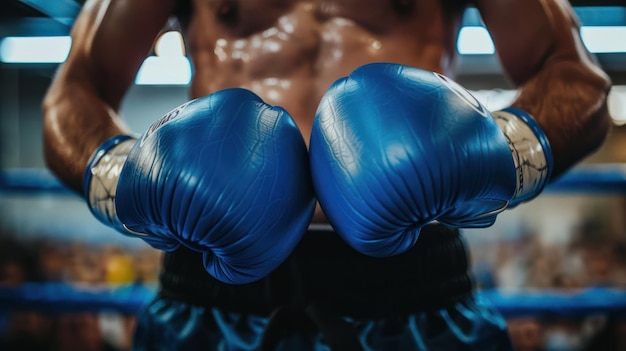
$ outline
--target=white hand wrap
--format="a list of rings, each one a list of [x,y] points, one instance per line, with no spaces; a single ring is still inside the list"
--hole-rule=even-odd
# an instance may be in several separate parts
[[[494,118],[507,139],[512,153],[517,175],[517,187],[508,207],[512,207],[522,202],[528,201],[540,194],[549,180],[552,167],[552,153],[547,138],[535,120],[529,115],[523,111],[515,108],[509,108],[501,111],[491,112]]]
[[[97,149],[92,157],[85,174],[84,183],[85,196],[91,211],[96,218],[105,224],[122,232],[128,231],[120,221],[116,213],[115,200],[117,186],[119,177],[123,166],[131,149],[135,143],[137,139],[127,136],[120,136],[110,139]]]

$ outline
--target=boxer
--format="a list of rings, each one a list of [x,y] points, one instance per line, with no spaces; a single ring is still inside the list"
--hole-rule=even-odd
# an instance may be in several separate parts
[[[582,45],[574,12],[566,0],[327,0],[158,0],[87,0],[72,29],[72,49],[53,81],[43,103],[45,160],[52,171],[69,187],[83,196],[96,217],[124,234],[138,237],[165,252],[158,296],[139,317],[134,346],[138,350],[167,349],[252,349],[502,350],[511,349],[504,319],[473,294],[465,247],[457,227],[489,226],[500,212],[538,195],[544,186],[594,151],[603,141],[610,126],[606,100],[611,83]],[[194,69],[189,101],[137,135],[126,126],[119,106],[145,57],[171,15],[178,17]],[[510,108],[488,112],[454,83],[455,51],[462,16],[468,5],[477,7],[492,37],[505,73],[520,92]],[[528,137],[537,154],[530,155],[518,142]],[[529,160],[540,161],[540,168],[527,167]]]

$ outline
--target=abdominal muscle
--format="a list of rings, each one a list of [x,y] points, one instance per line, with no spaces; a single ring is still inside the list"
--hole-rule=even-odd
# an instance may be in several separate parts
[[[417,1],[410,15],[398,16],[388,4],[389,0],[288,1],[250,0],[223,2],[238,7],[236,23],[222,23],[215,12],[224,10],[218,1],[195,0],[194,13],[187,30],[187,44],[195,70],[190,93],[195,98],[225,88],[240,87],[252,90],[269,104],[282,106],[291,114],[302,133],[307,145],[316,109],[321,97],[331,84],[360,65],[372,62],[389,62],[400,63],[448,74],[452,65],[455,24],[445,20],[438,0]]]
[[[340,0],[336,1],[244,0],[237,1],[195,0],[193,15],[186,32],[186,43],[195,70],[191,88],[192,98],[203,96],[222,89],[240,87],[252,90],[267,103],[284,107],[294,119],[308,145],[313,121],[319,101],[331,84],[360,65],[372,62],[392,62],[410,65],[450,75],[456,37],[455,31],[460,14],[453,15],[455,22],[445,19],[438,0],[417,0],[411,14],[399,16],[388,4],[389,0]],[[228,6],[237,6],[236,19],[226,17],[232,22],[221,21],[217,13],[229,11]],[[314,221],[323,222],[323,216],[318,207]]]

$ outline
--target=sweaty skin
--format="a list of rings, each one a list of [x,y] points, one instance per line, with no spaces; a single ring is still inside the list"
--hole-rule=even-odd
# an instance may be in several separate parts
[[[284,106],[293,116],[308,143],[314,114],[321,97],[333,81],[348,74],[357,66],[374,61],[391,61],[451,74],[451,61],[456,38],[451,32],[462,12],[448,14],[451,18],[446,18],[440,4],[435,1],[409,1],[391,6],[398,1],[364,0],[314,1],[195,1],[194,14],[189,24],[187,42],[189,52],[195,63],[196,73],[191,92],[195,98],[227,87],[239,86],[253,90],[269,103]]]
[[[292,115],[308,143],[315,111],[322,95],[333,81],[348,74],[359,65],[375,61],[384,61],[405,64],[438,72],[454,77],[455,44],[464,8],[456,0],[192,0],[189,22],[183,33],[195,73],[191,86],[191,98],[199,97],[224,88],[241,87],[251,89],[270,104],[283,106]],[[551,144],[555,163],[553,177],[557,177],[597,148],[605,138],[610,125],[606,102],[611,81],[595,64],[581,42],[576,18],[567,0],[476,0],[475,4],[491,34],[506,74],[521,92],[513,105],[525,110],[535,117],[546,133]],[[138,69],[176,5],[176,0],[90,0],[84,6],[72,31],[73,45],[68,59],[60,68],[44,101],[44,151],[48,166],[67,185],[76,191],[82,192],[82,177],[91,154],[104,141],[114,135],[130,132],[119,113],[120,104]],[[315,220],[324,220],[318,209]]]

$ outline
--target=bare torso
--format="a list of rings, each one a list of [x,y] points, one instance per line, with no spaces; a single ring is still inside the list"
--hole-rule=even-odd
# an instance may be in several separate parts
[[[568,0],[212,0],[144,0],[122,1],[95,0],[86,2],[72,28],[72,49],[66,61],[59,69],[43,101],[45,160],[57,176],[78,193],[83,193],[83,176],[93,152],[106,140],[115,135],[132,133],[119,113],[120,104],[160,30],[179,5],[178,14],[186,7],[191,8],[183,21],[187,47],[194,64],[195,73],[191,88],[191,97],[199,97],[227,87],[245,87],[254,91],[269,103],[285,107],[294,118],[304,137],[308,141],[316,108],[322,95],[335,80],[367,62],[384,61],[406,64],[453,76],[456,38],[466,4],[470,2],[475,5],[492,37],[504,72],[519,92],[512,105],[533,115],[550,140],[555,165],[552,178],[557,177],[601,145],[610,127],[606,98],[611,85],[609,77],[593,62],[578,33],[579,24]]]
[[[270,104],[283,106],[293,116],[307,143],[316,108],[322,95],[335,80],[348,74],[359,65],[374,61],[387,61],[406,64],[444,73],[450,75],[454,57],[456,36],[463,8],[445,9],[441,0],[299,0],[193,0],[193,8],[186,31],[186,42],[195,70],[191,90],[192,97],[199,97],[221,89],[232,87],[244,87],[253,91]]]

